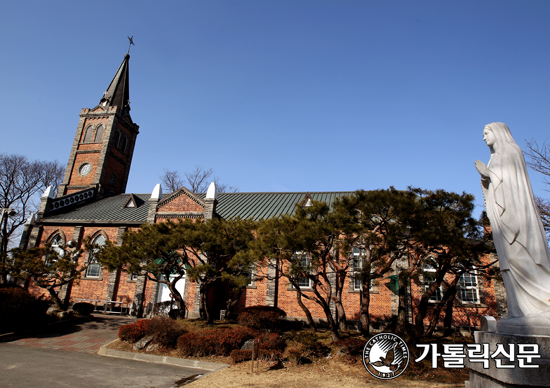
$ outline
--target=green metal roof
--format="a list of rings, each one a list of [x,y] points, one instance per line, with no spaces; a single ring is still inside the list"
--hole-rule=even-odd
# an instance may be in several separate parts
[[[43,221],[61,223],[65,222],[78,223],[111,223],[122,224],[126,223],[137,224],[142,224],[147,222],[148,211],[150,194],[120,194],[115,196],[106,198],[60,213],[46,216]],[[296,204],[302,202],[308,193],[304,192],[266,192],[262,193],[221,193],[217,195],[218,202],[216,211],[222,218],[227,219],[237,218],[259,220],[294,213]],[[334,198],[350,195],[354,192],[309,192],[310,197],[314,200],[326,202],[329,206],[333,204]],[[132,195],[136,197],[136,207],[124,207]],[[204,199],[207,194],[199,193],[197,197]]]
[[[294,213],[296,204],[302,202],[308,193],[305,192],[261,192],[257,193],[221,193],[217,195],[218,203],[215,212],[225,219],[237,218],[259,220]],[[309,195],[313,200],[325,202],[330,206],[336,197],[349,196],[354,192],[310,192]],[[197,194],[201,199],[205,199],[205,194]]]
[[[148,209],[148,200],[151,194],[121,194],[114,196],[105,198],[92,203],[83,205],[64,212],[46,216],[43,221],[81,221],[84,223],[94,222],[101,223],[133,223],[142,224],[147,221]],[[136,207],[124,207],[134,195]]]

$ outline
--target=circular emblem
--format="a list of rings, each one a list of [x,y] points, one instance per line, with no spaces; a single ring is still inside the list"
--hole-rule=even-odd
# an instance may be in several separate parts
[[[85,176],[89,173],[90,173],[91,169],[91,164],[87,163],[84,163],[84,164],[80,166],[79,171],[80,175]]]
[[[374,336],[366,343],[363,352],[363,363],[368,372],[376,378],[386,380],[393,379],[401,375],[406,369],[409,363],[410,354],[406,343],[397,335],[389,333],[382,333]]]

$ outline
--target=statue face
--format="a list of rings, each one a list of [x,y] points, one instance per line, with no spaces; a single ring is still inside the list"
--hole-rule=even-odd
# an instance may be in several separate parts
[[[493,146],[496,142],[496,137],[492,130],[487,126],[484,128],[483,135],[483,139],[489,147],[493,147]]]

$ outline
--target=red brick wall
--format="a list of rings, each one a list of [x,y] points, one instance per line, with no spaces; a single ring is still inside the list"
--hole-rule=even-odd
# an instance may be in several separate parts
[[[91,153],[87,154],[76,154],[74,166],[69,181],[69,185],[88,185],[92,184],[94,179],[99,159],[100,153]],[[86,162],[89,162],[92,166],[91,171],[85,176],[81,176],[78,171],[81,165]]]
[[[204,212],[204,207],[203,207],[183,193],[182,194],[163,204],[159,206],[158,213],[184,212]]]

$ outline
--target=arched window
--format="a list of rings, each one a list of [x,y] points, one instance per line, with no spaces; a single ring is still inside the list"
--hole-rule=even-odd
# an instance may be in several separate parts
[[[94,126],[90,125],[86,128],[85,133],[83,140],[83,143],[88,143],[92,142],[92,138]]]
[[[85,276],[91,278],[99,278],[101,274],[101,265],[97,262],[96,254],[99,248],[94,248],[89,252],[87,261],[88,265]],[[93,245],[102,246],[105,244],[105,238],[103,234],[99,234],[92,242]]]
[[[121,136],[122,136],[120,131],[118,130],[117,129],[115,140],[115,145],[117,149],[120,149],[121,141]]]
[[[61,248],[64,244],[64,240],[62,234],[56,233],[50,240],[51,247],[55,254],[51,254],[45,257],[45,262],[47,267],[51,267],[56,262],[58,258],[62,258],[65,254],[65,251]]]
[[[128,139],[127,136],[124,136],[123,138],[122,147],[121,149],[124,154],[128,153],[127,152],[128,143]]]
[[[97,143],[102,142],[102,141],[104,130],[105,127],[101,124],[99,125],[98,125],[94,139],[94,142]]]
[[[115,187],[117,181],[117,177],[116,173],[112,173],[109,180],[109,186],[114,187]]]

